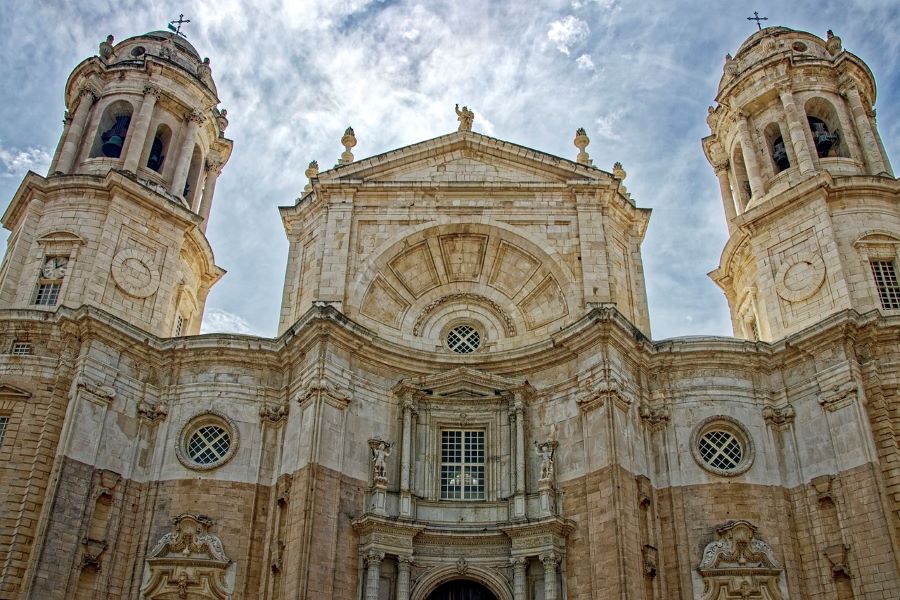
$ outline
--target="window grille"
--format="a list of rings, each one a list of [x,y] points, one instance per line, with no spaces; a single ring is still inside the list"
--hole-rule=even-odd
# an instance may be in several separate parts
[[[485,432],[478,430],[442,430],[441,435],[441,469],[440,482],[442,499],[459,500],[483,500],[485,496]]]
[[[473,327],[469,325],[460,325],[450,330],[447,335],[447,343],[450,350],[457,353],[465,354],[474,352],[480,345],[481,337],[479,332]]]
[[[174,333],[174,337],[178,337],[182,336],[184,325],[184,320],[181,315],[177,315],[175,324]]]
[[[5,417],[0,417],[0,445],[2,445],[4,440],[9,418],[4,416]]]
[[[192,461],[203,466],[219,462],[226,454],[230,446],[230,436],[224,428],[214,425],[207,425],[199,428],[190,436],[187,447],[188,455]]]
[[[878,292],[882,308],[888,310],[893,310],[900,309],[900,285],[898,281],[893,261],[885,260],[873,260],[870,263]]]
[[[739,440],[730,432],[718,429],[709,431],[702,436],[699,442],[700,455],[707,464],[715,468],[725,471],[733,470],[739,466],[743,457],[743,447]]]
[[[61,282],[56,282],[52,283],[39,283],[34,304],[48,306],[53,306],[57,304],[61,287]]]
[[[33,354],[33,348],[32,344],[24,342],[14,342],[11,354],[21,356],[29,355]]]

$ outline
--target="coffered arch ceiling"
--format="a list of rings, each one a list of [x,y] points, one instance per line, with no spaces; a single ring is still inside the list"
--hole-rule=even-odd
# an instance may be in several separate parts
[[[583,303],[576,277],[554,250],[548,253],[530,233],[515,230],[505,223],[453,223],[435,224],[431,222],[386,242],[357,271],[348,304],[348,314],[381,333],[426,339],[440,336],[442,328],[455,319],[470,317],[481,323],[494,341],[516,338],[523,342],[528,337],[558,329],[576,319]]]

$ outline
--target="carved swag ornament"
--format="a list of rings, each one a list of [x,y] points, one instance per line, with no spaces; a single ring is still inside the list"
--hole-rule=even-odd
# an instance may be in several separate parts
[[[729,522],[717,528],[718,539],[710,543],[705,547],[701,561],[697,569],[704,582],[703,600],[783,600],[779,585],[779,579],[782,568],[774,557],[772,549],[767,543],[756,536],[757,528],[747,521],[739,520]]]
[[[224,551],[221,539],[208,531],[213,521],[202,515],[193,515],[185,513],[174,518],[172,531],[162,536],[149,554],[146,562],[149,575],[142,589],[143,596],[146,600],[183,598],[189,600],[229,600],[232,596],[226,581],[226,571],[232,563]]]

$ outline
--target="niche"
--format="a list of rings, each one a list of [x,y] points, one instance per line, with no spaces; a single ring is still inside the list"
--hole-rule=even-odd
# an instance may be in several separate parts
[[[158,127],[152,143],[146,166],[161,174],[172,136],[171,130],[167,125],[161,124]]]

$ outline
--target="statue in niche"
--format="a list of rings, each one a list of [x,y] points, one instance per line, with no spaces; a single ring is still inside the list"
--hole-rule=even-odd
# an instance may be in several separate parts
[[[467,106],[463,106],[461,110],[457,103],[455,109],[460,124],[459,125],[458,131],[471,131],[475,115]]]
[[[535,442],[536,452],[541,459],[540,476],[540,480],[552,480],[554,473],[554,453],[558,443],[552,440],[541,443]]]
[[[391,454],[392,445],[386,441],[376,439],[368,441],[372,452],[373,477],[376,482],[387,482],[386,467],[386,460]]]

